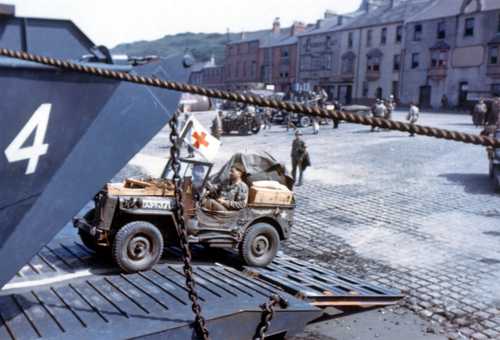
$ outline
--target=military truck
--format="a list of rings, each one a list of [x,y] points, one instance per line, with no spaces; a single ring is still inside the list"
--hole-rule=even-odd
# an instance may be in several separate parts
[[[206,193],[205,186],[209,179],[213,164],[194,158],[181,158],[183,205],[190,243],[196,243],[208,247],[238,250],[241,257],[246,264],[253,266],[266,266],[273,260],[278,250],[280,241],[285,240],[289,237],[292,225],[295,205],[292,190],[294,181],[287,174],[286,169],[269,156],[236,154],[216,175],[210,178],[211,183],[220,183],[228,179],[230,167],[235,163],[244,164],[247,174],[245,181],[250,189],[250,197],[246,207],[238,211],[214,212],[201,208],[200,203]],[[160,259],[164,246],[178,244],[174,213],[177,203],[175,196],[171,166],[169,161],[162,177],[158,179],[128,179],[121,183],[108,183],[94,198],[95,208],[91,210],[82,218],[74,219],[74,225],[78,230],[82,241],[88,248],[102,254],[110,252],[113,260],[124,271],[130,273],[151,269]],[[272,191],[271,200],[263,200],[255,193],[257,184],[266,181],[285,188]],[[275,198],[285,196],[284,200]]]
[[[227,111],[223,111],[222,124],[222,128],[223,134],[228,135],[236,131],[239,135],[257,134],[261,129],[262,121],[260,114],[256,112],[255,108],[247,108],[241,109],[239,108]]]

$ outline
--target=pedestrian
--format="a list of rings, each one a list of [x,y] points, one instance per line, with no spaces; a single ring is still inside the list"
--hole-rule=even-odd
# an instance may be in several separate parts
[[[392,114],[395,109],[396,105],[394,97],[395,96],[391,94],[388,99],[386,105],[386,113],[385,118],[389,120],[392,120]]]
[[[407,117],[407,119],[411,125],[415,124],[418,120],[420,111],[417,105],[413,102],[410,104],[410,108]],[[410,137],[414,137],[415,134],[413,129],[411,129],[410,133]]]
[[[372,108],[372,112],[374,117],[379,118],[384,118],[386,115],[387,108],[386,107],[381,99],[377,99],[374,106]],[[376,131],[376,127],[374,124],[371,129],[371,133],[372,132]]]
[[[337,100],[336,99],[333,103],[333,107],[335,112],[340,112],[342,111],[342,107],[341,103]],[[337,119],[332,119],[333,121],[333,128],[336,129],[340,126],[339,125],[340,121]]]
[[[487,116],[487,120],[485,128],[481,133],[481,135],[486,136],[494,137],[497,129],[500,129],[500,94],[494,94],[491,104],[491,109]]]
[[[443,95],[441,99],[441,105],[443,110],[447,110],[448,108],[449,103],[448,98],[446,94],[443,94]]]
[[[211,132],[214,137],[220,140],[220,139],[222,135],[222,111],[217,111],[217,112],[214,119],[213,119],[211,128]]]
[[[485,122],[485,120],[488,109],[485,103],[483,98],[481,97],[478,102],[474,107],[473,112],[473,120],[474,124],[476,127],[480,126],[484,126]]]
[[[265,108],[262,117],[263,115],[264,125],[264,129],[272,130],[271,129],[272,125],[272,113],[271,109],[267,108]]]
[[[294,180],[294,183],[297,183],[297,186],[301,186],[303,183],[303,173],[307,167],[311,165],[310,159],[305,142],[301,138],[302,134],[300,130],[296,130],[295,134],[295,138],[292,144],[291,156],[292,162],[292,176]],[[298,183],[297,181],[297,169],[299,173]]]

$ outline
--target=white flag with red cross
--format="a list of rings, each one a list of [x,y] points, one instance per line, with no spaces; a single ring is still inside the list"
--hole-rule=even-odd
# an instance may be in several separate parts
[[[211,162],[215,157],[219,149],[221,142],[210,134],[200,122],[192,115],[187,121],[181,133],[185,142],[190,146],[208,161]]]

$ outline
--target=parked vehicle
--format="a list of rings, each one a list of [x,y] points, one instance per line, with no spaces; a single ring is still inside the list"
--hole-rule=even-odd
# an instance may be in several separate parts
[[[280,242],[288,238],[292,227],[295,204],[293,196],[293,180],[288,176],[284,167],[268,156],[236,154],[209,182],[218,183],[228,178],[231,166],[237,162],[245,165],[247,174],[246,182],[251,191],[257,181],[267,180],[280,183],[288,188],[291,196],[290,203],[257,202],[251,194],[246,207],[241,210],[215,213],[201,208],[200,203],[206,193],[205,187],[212,169],[212,164],[192,158],[181,158],[183,204],[189,236],[189,242],[210,247],[236,249],[246,264],[253,266],[265,266],[271,262],[277,253]],[[177,244],[176,221],[173,214],[177,204],[172,180],[173,176],[169,162],[162,178],[141,180],[129,179],[122,183],[108,183],[94,198],[95,208],[91,210],[82,218],[74,220],[74,226],[78,229],[82,242],[89,248],[101,254],[110,253],[115,263],[125,272],[136,272],[151,269],[160,259],[165,245]]]

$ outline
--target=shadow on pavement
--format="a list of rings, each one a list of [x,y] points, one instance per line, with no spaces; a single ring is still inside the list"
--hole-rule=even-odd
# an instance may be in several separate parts
[[[455,184],[462,185],[467,193],[474,194],[488,194],[495,195],[493,184],[487,174],[466,174],[453,173],[449,174],[443,174],[438,177],[442,177]]]

